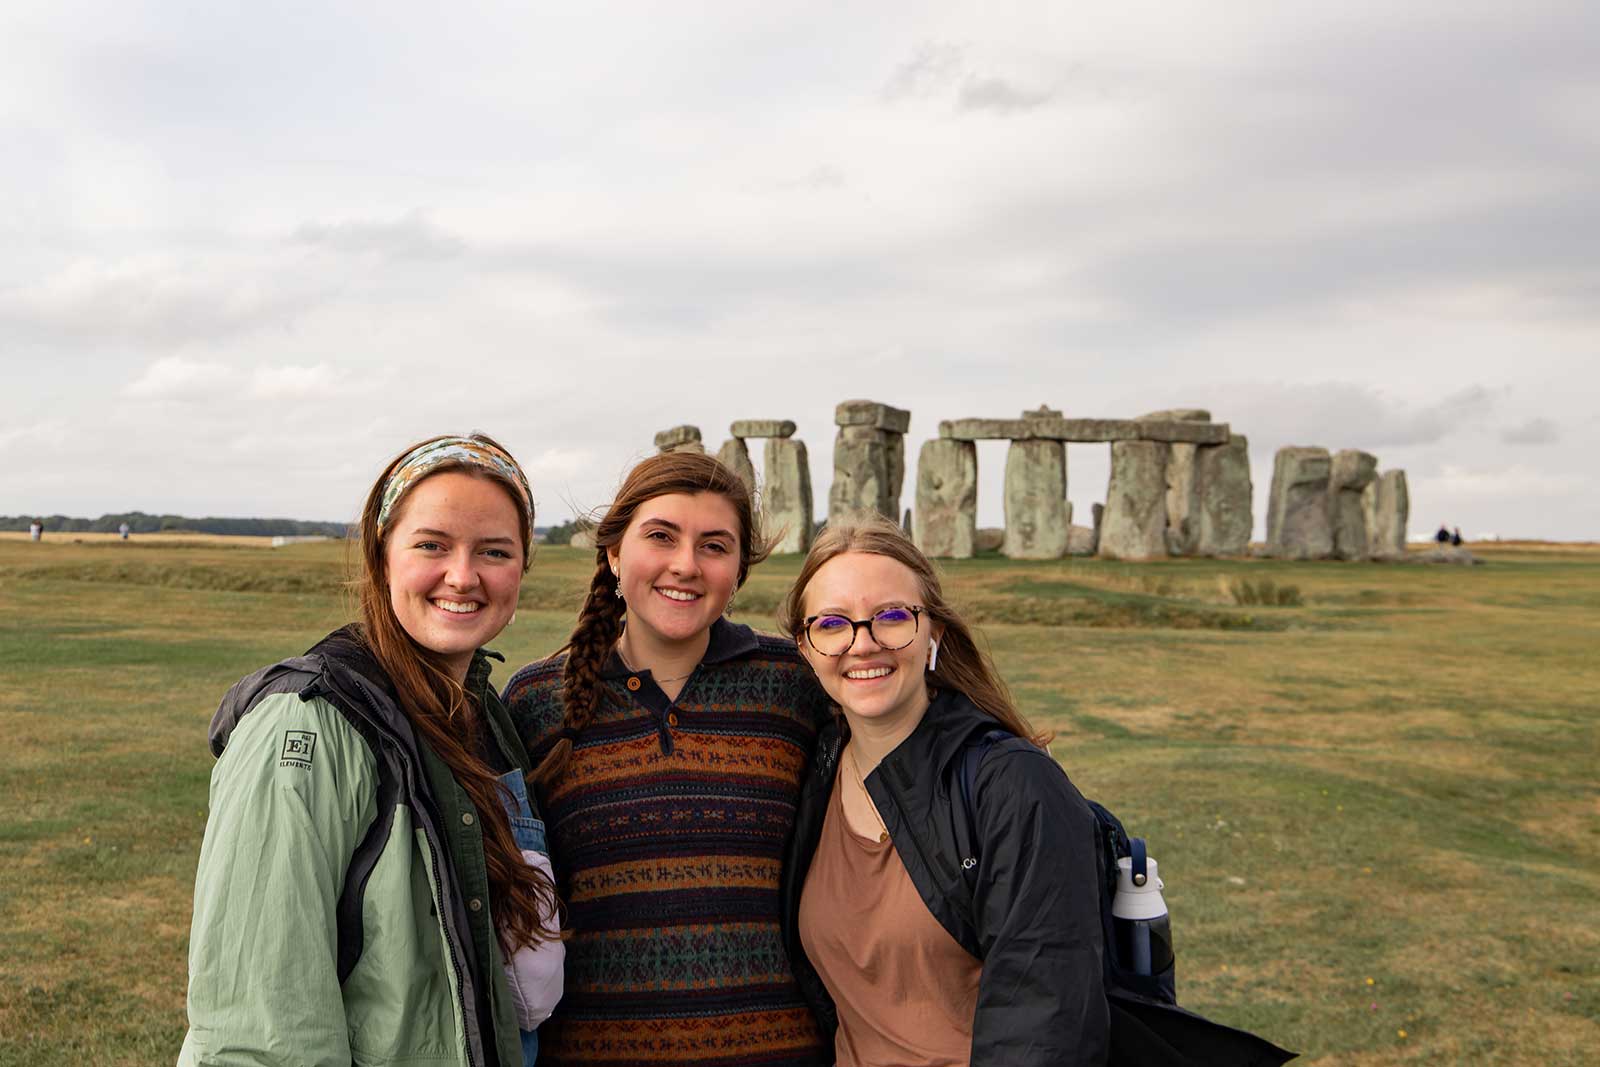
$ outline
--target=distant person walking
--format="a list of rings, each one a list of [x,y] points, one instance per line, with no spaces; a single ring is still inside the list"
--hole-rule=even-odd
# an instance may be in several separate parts
[[[37,542],[42,541],[43,527],[42,519],[36,519],[30,523],[29,530],[30,541]]]
[[[1435,535],[1435,540],[1441,547],[1451,543],[1451,533],[1449,529],[1445,524],[1442,523]]]
[[[119,524],[118,532],[119,536],[122,541],[128,541],[130,533],[130,525],[125,521]]]
[[[530,762],[489,679],[491,654],[483,649],[513,618],[529,556],[534,514],[528,482],[512,456],[487,436],[425,440],[390,463],[369,493],[360,521],[359,619],[323,639],[306,654],[257,671],[230,689],[211,724],[210,810],[197,872],[189,959],[188,1020],[178,1064],[426,1064],[438,1067],[531,1067],[538,1051],[535,1030],[562,994],[564,949],[542,827],[523,782]]]
[[[1453,527],[1450,537],[1450,542],[1453,547],[1461,547],[1463,540],[1459,527]]]

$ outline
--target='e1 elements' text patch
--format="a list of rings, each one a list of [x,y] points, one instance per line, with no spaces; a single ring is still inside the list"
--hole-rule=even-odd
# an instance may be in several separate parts
[[[317,736],[314,732],[286,730],[279,767],[311,768]]]

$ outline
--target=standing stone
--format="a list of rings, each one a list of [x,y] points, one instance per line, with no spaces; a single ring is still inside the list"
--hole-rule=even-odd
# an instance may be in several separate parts
[[[1376,476],[1377,459],[1372,454],[1356,450],[1340,450],[1331,459],[1329,488],[1329,519],[1332,532],[1334,557],[1345,560],[1367,559],[1370,554],[1362,496],[1363,492]]]
[[[1385,471],[1373,484],[1376,488],[1375,497],[1375,520],[1371,528],[1370,541],[1372,554],[1378,559],[1400,559],[1405,557],[1409,514],[1409,496],[1406,476],[1403,470]]]
[[[1014,559],[1059,559],[1066,553],[1068,539],[1066,450],[1062,443],[1049,440],[1020,440],[1012,442],[1008,451],[1004,480],[1005,539],[1003,549],[1005,555]]]
[[[1166,468],[1170,447],[1159,441],[1119,441],[1112,444],[1110,477],[1097,552],[1101,558],[1132,560],[1158,559],[1167,556]]]
[[[1091,550],[1091,554],[1097,553],[1102,529],[1104,512],[1104,505],[1096,502],[1092,507],[1091,512],[1092,516],[1093,546]]]
[[[833,478],[829,496],[829,520],[839,521],[853,515],[876,513],[892,520],[899,518],[898,502],[891,504],[889,493],[889,433],[865,425],[840,427],[834,446]]]
[[[768,538],[774,538],[774,553],[804,553],[810,549],[813,532],[813,498],[807,451],[804,442],[793,438],[771,438],[765,441],[762,485],[763,526]]]
[[[1196,554],[1207,556],[1241,556],[1246,554],[1253,527],[1253,488],[1249,463],[1248,442],[1244,435],[1234,434],[1226,445],[1198,446],[1195,457],[1194,474],[1198,512]]]
[[[914,541],[927,556],[937,558],[969,558],[975,555],[977,536],[977,449],[972,442],[940,438],[925,442],[920,450],[917,470],[914,518]]]
[[[1194,471],[1198,445],[1190,443],[1172,443],[1169,447],[1166,469],[1167,549],[1170,555],[1187,556],[1197,554],[1199,542],[1199,503]],[[1165,422],[1172,421],[1210,423],[1211,413],[1203,409],[1169,409],[1138,416],[1135,422]]]
[[[842,519],[852,514],[876,512],[894,522],[901,517],[900,500],[905,471],[903,435],[909,427],[910,412],[866,399],[841,402],[836,408],[835,421],[839,428],[834,451],[834,475],[829,494],[829,520]]]
[[[887,444],[887,477],[885,485],[885,505],[887,512],[891,517],[899,513],[905,474],[905,454],[904,433],[889,433]]]
[[[657,433],[654,438],[654,443],[660,452],[665,453],[681,451],[704,452],[701,432],[697,427],[690,425],[681,425]]]
[[[756,473],[744,439],[732,437],[722,446],[717,455],[718,461],[738,475],[753,491],[756,486]]]
[[[1267,547],[1269,555],[1290,559],[1325,559],[1333,553],[1333,541],[1328,510],[1328,491],[1331,463],[1329,452],[1324,448],[1291,446],[1280,449],[1275,457],[1267,520]]]
[[[913,514],[912,509],[905,509],[901,525],[902,532],[909,538],[913,537]]]

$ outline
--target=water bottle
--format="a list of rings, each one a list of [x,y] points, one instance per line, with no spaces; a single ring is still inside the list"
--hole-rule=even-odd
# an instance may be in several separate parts
[[[1118,882],[1112,905],[1112,912],[1117,954],[1123,966],[1135,974],[1158,978],[1163,987],[1169,989],[1173,986],[1172,973],[1175,962],[1168,911],[1160,891],[1163,887],[1155,860],[1148,858],[1143,839],[1133,838],[1130,842],[1132,855],[1118,859]]]

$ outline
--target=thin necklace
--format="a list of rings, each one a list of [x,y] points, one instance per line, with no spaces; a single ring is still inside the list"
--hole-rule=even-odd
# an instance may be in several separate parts
[[[636,674],[641,672],[631,664],[623,650],[619,639],[616,650],[619,657],[630,672]],[[658,685],[684,680],[692,676],[693,670],[688,674],[681,676],[670,678],[653,678]]]
[[[883,843],[889,839],[887,828],[870,796],[866,789],[853,749],[846,748],[846,754],[849,758],[853,774],[865,797],[875,819],[879,824],[881,829],[879,843]]]

